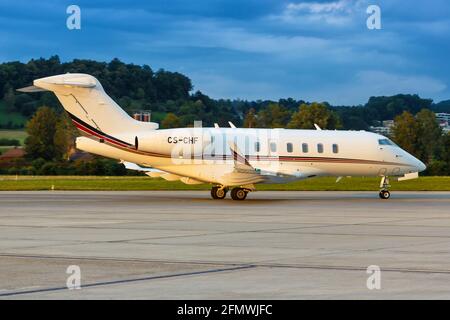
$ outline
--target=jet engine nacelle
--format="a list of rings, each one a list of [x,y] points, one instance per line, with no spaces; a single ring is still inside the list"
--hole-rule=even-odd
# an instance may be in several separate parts
[[[209,139],[202,136],[201,132],[197,135],[193,129],[171,129],[169,130],[165,130],[146,132],[133,138],[136,149],[143,151],[168,155],[169,154],[176,158],[180,156],[186,156],[190,154],[201,154],[205,147],[210,143]]]

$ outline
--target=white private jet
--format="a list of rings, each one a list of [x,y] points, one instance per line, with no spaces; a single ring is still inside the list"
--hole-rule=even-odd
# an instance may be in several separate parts
[[[191,128],[159,129],[158,123],[137,121],[131,117],[108,96],[97,79],[87,74],[64,74],[34,80],[33,86],[18,90],[24,92],[53,91],[83,136],[76,139],[76,147],[81,150],[122,161],[127,168],[142,171],[151,177],[161,177],[170,181],[179,180],[187,184],[209,183],[213,185],[211,193],[213,199],[223,199],[231,187],[231,197],[235,200],[244,200],[249,192],[255,190],[255,184],[264,183],[281,183],[322,176],[337,176],[337,181],[343,176],[381,176],[379,197],[383,199],[390,198],[388,176],[401,176],[399,180],[418,178],[418,173],[426,168],[423,163],[382,135],[364,131],[321,130],[316,124],[316,130],[269,129],[251,129],[237,128],[230,122],[230,128],[220,128],[217,124],[212,128],[195,127]]]

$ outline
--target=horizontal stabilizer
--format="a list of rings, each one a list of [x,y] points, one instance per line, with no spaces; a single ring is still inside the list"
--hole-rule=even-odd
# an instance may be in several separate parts
[[[48,90],[37,87],[33,85],[26,87],[17,89],[16,91],[21,92],[28,93],[41,92],[48,91]]]
[[[96,87],[97,83],[96,84],[96,79],[91,76],[83,74],[73,74],[67,73],[67,74],[48,77],[34,80],[33,85],[40,87],[46,87],[49,85],[53,85],[73,87],[88,88],[92,88]]]

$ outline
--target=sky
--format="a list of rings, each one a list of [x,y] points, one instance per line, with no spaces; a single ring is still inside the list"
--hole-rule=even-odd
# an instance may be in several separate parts
[[[48,57],[57,54],[63,62],[78,58],[108,61],[116,57],[127,63],[147,64],[154,70],[163,69],[180,72],[192,79],[194,88],[214,98],[245,99],[277,99],[290,97],[310,101],[327,101],[334,105],[351,105],[364,104],[370,96],[410,93],[438,101],[450,99],[450,2],[446,0],[385,0],[381,1],[363,0],[306,1],[286,0],[172,0],[158,1],[148,0],[128,1],[106,0],[86,1],[42,0],[38,1],[0,0],[0,62],[17,61],[27,62],[31,58]],[[68,6],[74,4],[81,8],[81,30],[69,30],[66,25]],[[368,29],[366,22],[370,15],[366,11],[369,5],[378,5],[381,12],[381,29]]]

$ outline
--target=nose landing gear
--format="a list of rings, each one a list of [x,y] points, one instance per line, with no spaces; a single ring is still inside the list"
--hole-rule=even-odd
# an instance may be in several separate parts
[[[390,197],[390,193],[388,190],[389,186],[390,188],[389,181],[389,180],[387,176],[383,176],[380,183],[380,188],[379,197],[382,199],[389,199]]]

